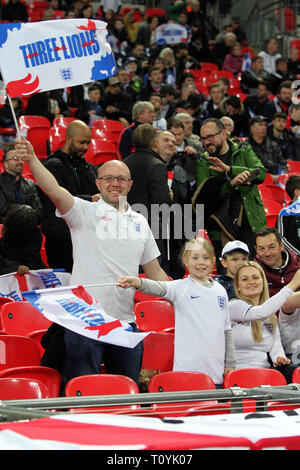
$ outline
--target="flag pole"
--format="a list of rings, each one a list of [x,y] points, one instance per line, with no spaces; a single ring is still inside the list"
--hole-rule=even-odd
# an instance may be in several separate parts
[[[15,111],[13,107],[10,95],[7,92],[7,95],[8,99],[12,114],[16,129],[17,133],[17,137],[20,137],[20,132],[16,116]]]

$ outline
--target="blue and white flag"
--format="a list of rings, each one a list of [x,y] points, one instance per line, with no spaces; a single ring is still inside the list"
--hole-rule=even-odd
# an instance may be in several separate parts
[[[82,286],[68,286],[59,288],[22,292],[23,297],[42,313],[47,319],[79,334],[98,341],[124,347],[133,348],[150,333],[138,333],[132,332],[132,328],[128,323],[116,319],[106,314],[106,313],[100,305]]]
[[[251,63],[252,63],[250,54],[247,50],[247,52],[245,52],[242,64],[242,66],[241,70],[244,71],[249,70],[251,67]]]
[[[116,74],[117,70],[113,53],[109,44],[106,39],[107,32],[106,23],[96,20],[79,18],[72,19],[27,23],[0,23],[0,56],[1,72],[9,97],[25,96],[33,93],[69,87],[86,83],[97,80],[102,80]]]
[[[165,23],[155,28],[155,38],[156,42],[160,45],[171,44],[176,44],[184,42],[187,42],[188,37],[188,33],[187,29],[183,26],[176,23]]]
[[[6,297],[11,298],[16,301],[21,301],[23,300],[21,291],[50,288],[62,286],[68,286],[70,281],[70,274],[63,271],[65,270],[48,269],[43,270],[33,270],[28,272],[30,273],[23,275],[19,275],[16,273],[11,273],[0,276],[0,297]]]
[[[299,199],[288,206],[284,208],[280,211],[279,216],[287,216],[296,215],[300,214],[300,199],[298,198]]]

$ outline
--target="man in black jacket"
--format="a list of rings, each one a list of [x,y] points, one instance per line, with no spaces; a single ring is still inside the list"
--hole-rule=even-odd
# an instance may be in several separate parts
[[[161,225],[153,227],[159,221],[158,217],[151,217],[151,208],[154,209],[154,205],[171,204],[171,196],[168,184],[168,172],[166,163],[161,157],[157,151],[157,132],[150,123],[140,124],[133,132],[132,137],[136,151],[124,159],[124,163],[129,167],[133,184],[131,189],[127,196],[128,201],[130,205],[139,204],[139,209],[143,209],[142,213],[147,219],[156,239],[157,244],[161,253],[159,260],[161,266],[168,274],[168,264],[165,241],[161,236],[157,236],[157,228],[161,229]]]
[[[41,201],[39,197],[36,185],[31,179],[22,177],[22,172],[24,168],[24,163],[18,156],[16,150],[9,150],[3,157],[4,172],[0,174],[0,217],[3,218],[6,214],[11,205],[27,205],[34,208],[39,219],[42,217],[43,209]]]
[[[273,179],[274,183],[278,183],[279,179],[280,167],[283,173],[288,173],[287,163],[278,144],[267,135],[267,119],[263,116],[254,116],[250,125],[250,136],[248,141],[257,156],[263,164],[267,172],[270,173]]]
[[[59,149],[46,160],[45,166],[55,177],[59,184],[65,188],[73,195],[91,201],[97,201],[99,198],[98,190],[95,183],[96,175],[96,168],[91,164],[86,162],[84,155],[87,150],[91,140],[91,132],[88,126],[81,121],[76,120],[69,125],[66,131],[66,138],[63,149]],[[51,268],[64,268],[67,272],[71,272],[73,263],[72,250],[72,243],[69,228],[63,220],[55,216],[55,208],[50,199],[40,192],[41,197],[44,207],[45,215],[41,223],[42,231],[46,238],[45,245],[48,263]]]

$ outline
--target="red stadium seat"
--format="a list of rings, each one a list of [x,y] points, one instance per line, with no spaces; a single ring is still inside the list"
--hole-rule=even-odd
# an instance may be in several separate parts
[[[31,303],[26,301],[17,301],[15,302],[7,303],[2,306],[0,311],[0,315],[2,326],[2,332],[5,334],[13,334],[26,336],[40,330],[48,329],[52,323],[34,307],[33,307]]]
[[[276,185],[260,184],[258,187],[261,197],[263,201],[268,200],[274,200],[278,202],[283,206],[284,200],[284,191],[280,186]]]
[[[201,67],[201,70],[204,71],[218,71],[219,69],[217,64],[209,62],[202,62],[200,63]]]
[[[85,375],[73,378],[67,384],[65,390],[65,397],[109,395],[130,394],[136,394],[140,392],[137,385],[131,378],[122,375],[108,374],[92,374],[88,375]],[[103,406],[95,408],[85,408],[84,411],[88,411],[91,410],[101,412],[119,413],[136,410],[140,406],[132,404],[134,405],[119,406]],[[70,411],[76,412],[76,407]],[[83,409],[78,408],[82,413]]]
[[[0,400],[40,399],[45,398],[49,398],[49,394],[48,390],[46,386],[43,382],[26,378],[16,378],[9,377],[5,378],[0,378]]]
[[[294,173],[300,175],[300,161],[296,161],[288,160],[287,163],[288,163],[289,173]]]
[[[38,347],[34,341],[29,338],[24,336],[12,335],[0,335],[0,371],[17,366],[40,365],[40,352]]]
[[[274,184],[273,179],[271,175],[272,174],[267,173],[265,179],[262,184],[270,184],[270,185]]]
[[[60,148],[64,146],[65,141],[66,127],[62,126],[55,126],[50,128],[49,133],[50,152],[53,153]]]
[[[60,117],[55,117],[53,121],[53,126],[56,127],[63,127],[67,128],[70,123],[78,119],[74,117],[58,116]]]
[[[113,160],[117,158],[117,150],[116,145],[112,142],[101,139],[92,139],[87,152],[86,152],[85,156],[85,160],[95,165],[98,165],[108,161]]]
[[[40,159],[46,159],[48,155],[47,154],[47,142],[49,141],[50,121],[45,117],[33,115],[26,115],[19,117],[18,122],[20,131],[30,142],[33,146],[36,154]]]
[[[162,392],[183,391],[217,389],[212,379],[206,374],[199,372],[171,371],[168,372],[160,373],[153,376],[150,380],[148,387],[148,393]]]
[[[292,377],[292,383],[295,383],[300,384],[300,367],[297,367],[294,371]]]
[[[173,368],[174,346],[174,335],[170,333],[155,332],[148,335],[143,341],[144,345],[144,353],[143,358],[142,369],[154,370],[162,372],[171,371]]]
[[[0,378],[7,377],[23,378],[27,378],[40,381],[45,384],[48,390],[49,397],[59,397],[60,393],[61,376],[57,370],[48,367],[38,366],[20,366],[18,367],[14,367],[0,371]]]
[[[152,377],[149,382],[148,389],[148,393],[167,392],[173,392],[199,390],[215,390],[216,387],[212,379],[207,375],[200,372],[171,371],[157,374]],[[229,413],[231,404],[227,403],[218,404],[217,400],[206,400],[204,401],[182,402],[155,404],[152,405],[152,414],[161,418],[165,417],[193,415],[204,415]]]
[[[148,301],[139,302],[135,304],[135,314],[136,318],[137,326],[140,331],[173,332],[175,323],[173,306],[168,302],[164,300],[152,300]]]
[[[108,130],[108,131],[120,133],[124,128],[123,124],[119,121],[114,120],[110,120],[106,119],[107,120],[102,119],[104,120],[98,120],[94,121],[93,126],[94,129],[101,129]]]
[[[236,386],[244,388],[250,388],[257,387],[263,385],[278,386],[287,384],[285,377],[278,371],[274,369],[264,368],[246,368],[242,369],[238,369],[230,372],[226,374],[224,381],[224,388],[227,388]]]

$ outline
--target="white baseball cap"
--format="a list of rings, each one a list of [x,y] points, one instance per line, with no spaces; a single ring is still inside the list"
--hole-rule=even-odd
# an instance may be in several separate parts
[[[222,257],[223,259],[224,255],[232,252],[238,250],[242,251],[248,254],[249,256],[249,249],[247,245],[243,242],[238,240],[234,240],[236,241],[231,241],[227,243],[224,247],[222,251]]]

